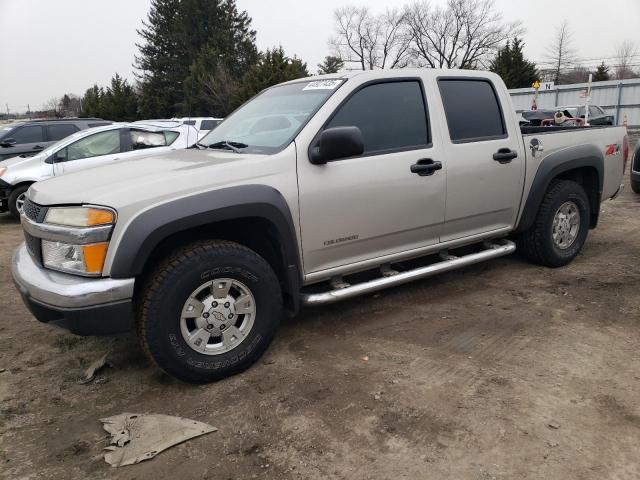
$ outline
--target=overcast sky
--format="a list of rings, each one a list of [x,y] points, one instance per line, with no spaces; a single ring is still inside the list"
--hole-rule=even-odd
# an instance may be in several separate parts
[[[25,111],[29,103],[32,109],[39,109],[49,98],[67,93],[81,94],[94,83],[105,85],[116,71],[128,79],[133,79],[133,61],[139,39],[136,30],[148,13],[150,0],[0,0],[0,108],[5,111],[7,102],[11,111]],[[624,39],[639,40],[638,25],[640,18],[640,0],[496,0],[496,6],[508,21],[520,20],[527,31],[524,36],[526,56],[537,62],[543,61],[545,47],[558,24],[567,19],[574,34],[575,46],[587,65],[595,65],[601,60],[612,62],[616,44]],[[311,72],[315,72],[317,63],[330,53],[327,41],[333,30],[333,11],[344,4],[368,5],[375,11],[383,11],[388,7],[403,6],[405,0],[324,0],[320,1],[298,0],[237,0],[239,8],[249,11],[256,32],[258,47],[262,49],[281,44],[289,55],[296,55],[306,61]],[[447,0],[431,0],[437,4]]]

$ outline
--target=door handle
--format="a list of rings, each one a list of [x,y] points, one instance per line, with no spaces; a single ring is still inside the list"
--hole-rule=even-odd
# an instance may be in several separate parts
[[[43,150],[44,148],[43,146],[37,145],[33,147],[32,146],[33,150]]]
[[[422,159],[418,160],[416,164],[411,165],[410,170],[411,172],[419,175],[420,176],[429,176],[434,174],[438,170],[442,170],[442,163],[438,161],[434,161],[431,159]]]
[[[497,152],[493,154],[493,159],[498,162],[502,164],[510,163],[514,159],[518,156],[517,152],[509,149],[510,148],[500,148]]]

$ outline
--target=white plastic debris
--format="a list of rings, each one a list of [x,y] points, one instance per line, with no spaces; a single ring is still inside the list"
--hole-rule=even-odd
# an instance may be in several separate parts
[[[105,430],[111,434],[110,445],[105,448],[105,461],[114,467],[130,465],[153,458],[159,453],[173,446],[195,437],[216,431],[216,428],[204,423],[184,418],[158,414],[146,414],[124,413],[119,415],[101,419]]]

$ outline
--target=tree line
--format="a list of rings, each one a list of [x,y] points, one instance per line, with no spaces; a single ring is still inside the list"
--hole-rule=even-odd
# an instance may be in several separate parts
[[[280,45],[260,52],[256,45],[256,33],[247,12],[238,10],[235,0],[152,0],[149,14],[138,33],[141,39],[134,64],[135,81],[131,83],[116,73],[107,86],[92,85],[81,98],[67,93],[61,99],[52,99],[49,109],[57,116],[79,115],[125,121],[143,118],[168,118],[176,116],[207,116],[224,117],[248,99],[270,85],[310,75],[307,64],[298,57],[288,55]],[[634,43],[626,42],[619,46],[614,68],[603,63],[594,71],[579,65],[568,23],[562,23],[548,46],[546,58],[539,65],[525,58],[522,23],[505,21],[492,0],[449,0],[444,6],[435,6],[427,0],[416,0],[401,7],[375,13],[368,7],[345,6],[334,11],[334,34],[329,40],[331,52],[318,67],[318,73],[335,73],[345,68],[352,69],[401,68],[408,67],[487,69],[500,74],[509,88],[529,87],[534,80],[570,83],[585,81],[592,72],[596,81],[634,76],[632,59],[638,55]]]
[[[524,31],[521,22],[506,22],[492,0],[449,0],[443,5],[435,5],[427,0],[418,0],[377,14],[368,7],[345,6],[334,11],[334,33],[329,42],[334,54],[352,68],[361,69],[419,67],[477,69],[489,69],[500,75],[509,88],[529,87],[534,80],[553,81],[558,84],[586,82],[591,72],[595,81],[631,78],[639,75],[633,69],[633,59],[638,56],[636,45],[633,41],[622,42],[616,49],[612,58],[615,63],[612,67],[603,62],[595,69],[582,66],[576,53],[573,36],[568,23],[564,21],[557,29],[556,33],[547,46],[546,53],[539,65],[524,57],[522,35]]]

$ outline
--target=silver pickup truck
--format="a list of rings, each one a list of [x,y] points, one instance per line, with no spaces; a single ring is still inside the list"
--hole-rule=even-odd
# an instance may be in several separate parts
[[[302,79],[270,87],[241,107],[191,149],[99,167],[34,184],[28,191],[21,218],[26,240],[13,256],[13,278],[27,306],[39,321],[59,324],[78,334],[108,334],[136,328],[144,348],[161,369],[188,382],[210,382],[241,371],[256,361],[268,346],[284,313],[295,314],[302,305],[322,305],[508,254],[516,250],[537,264],[560,268],[578,256],[590,229],[597,225],[601,202],[619,193],[629,148],[624,127],[585,128],[539,127],[520,128],[503,81],[491,72],[423,70],[366,71]]]

